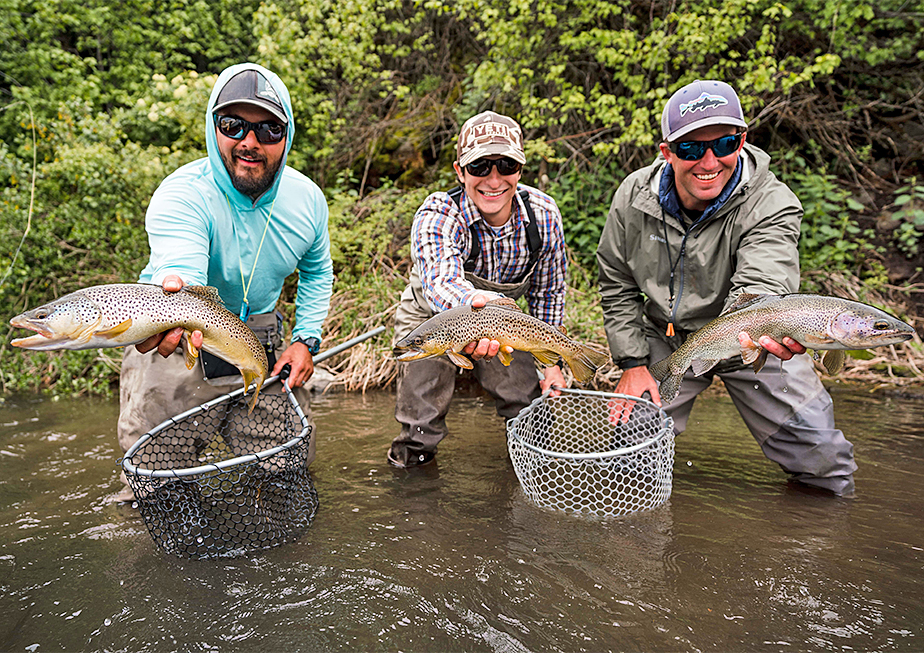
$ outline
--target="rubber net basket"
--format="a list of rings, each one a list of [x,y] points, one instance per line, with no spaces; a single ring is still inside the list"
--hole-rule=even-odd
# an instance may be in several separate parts
[[[663,410],[647,400],[615,394],[577,390],[562,390],[558,397],[543,396],[535,400],[507,424],[507,440],[510,459],[525,494],[537,505],[567,512],[603,516],[618,516],[655,508],[665,503],[671,494],[674,451],[673,421]],[[611,418],[612,408],[625,400],[634,402],[630,417],[624,424]]]
[[[155,543],[165,552],[185,558],[202,559],[243,554],[272,547],[294,540],[309,528],[318,510],[318,496],[307,468],[312,428],[286,383],[278,394],[261,393],[253,412],[248,414],[249,395],[245,397],[241,389],[169,419],[141,437],[120,462],[145,524]]]

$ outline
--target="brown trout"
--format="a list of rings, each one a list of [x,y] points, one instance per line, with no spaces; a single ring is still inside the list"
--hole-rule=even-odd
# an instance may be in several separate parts
[[[692,334],[673,354],[649,367],[652,376],[660,381],[659,392],[664,403],[670,402],[677,396],[685,371],[691,367],[696,377],[704,374],[722,360],[740,354],[745,364],[752,364],[756,373],[766,362],[767,351],[755,343],[766,334],[779,342],[786,336],[813,350],[816,360],[821,359],[828,374],[835,374],[842,368],[847,350],[865,349],[895,344],[911,339],[915,332],[913,327],[872,306],[836,297],[804,294],[774,295],[741,294],[727,311]],[[754,340],[755,347],[742,348],[737,337],[743,330]]]
[[[176,327],[183,327],[185,331],[184,348],[187,369],[192,369],[199,351],[192,346],[190,336],[197,329],[203,333],[203,349],[235,365],[241,372],[246,388],[256,380],[256,388],[249,407],[252,411],[268,371],[268,364],[264,348],[251,329],[235,315],[224,307],[215,287],[185,286],[181,291],[173,293],[164,291],[161,286],[145,284],[108,284],[81,289],[10,319],[11,326],[36,331],[34,336],[12,340],[12,346],[33,350],[83,349],[120,347],[141,342],[151,336]]]
[[[573,340],[556,328],[543,321],[522,312],[513,299],[501,298],[489,301],[483,308],[476,309],[469,305],[462,305],[437,314],[421,324],[395,345],[394,352],[397,360],[408,361],[446,354],[452,362],[463,368],[472,369],[472,362],[460,353],[467,344],[486,338],[496,340],[502,345],[497,357],[507,367],[512,361],[512,355],[503,350],[505,346],[531,353],[535,359],[546,366],[555,365],[560,356],[569,366],[577,381],[583,384],[592,379],[597,368],[608,360],[609,356]]]

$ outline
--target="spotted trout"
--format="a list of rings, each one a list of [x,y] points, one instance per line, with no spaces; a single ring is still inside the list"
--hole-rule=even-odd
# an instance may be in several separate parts
[[[741,294],[727,311],[689,336],[673,354],[649,367],[652,376],[660,381],[659,392],[663,402],[670,402],[677,396],[685,371],[691,367],[696,377],[704,374],[722,360],[740,354],[744,364],[752,364],[756,373],[764,366],[768,352],[755,343],[765,334],[779,342],[786,336],[813,350],[816,360],[821,359],[828,374],[836,374],[843,366],[847,350],[865,349],[896,344],[911,339],[915,332],[913,327],[872,306],[836,297],[804,294],[772,295]],[[743,348],[737,339],[740,332],[746,332],[754,342],[754,347]]]
[[[251,329],[235,315],[224,307],[215,287],[185,286],[178,292],[165,292],[161,286],[145,284],[110,284],[84,288],[10,319],[11,326],[33,330],[36,335],[12,340],[12,346],[33,350],[83,349],[120,347],[139,343],[151,336],[176,327],[185,329],[184,350],[187,368],[192,370],[199,352],[191,343],[191,333],[198,329],[203,335],[202,349],[236,366],[241,372],[246,389],[256,380],[256,388],[249,407],[251,411],[269,370],[265,350]]]
[[[406,361],[444,355],[461,368],[472,369],[473,363],[460,353],[467,344],[486,338],[496,340],[502,345],[497,357],[503,365],[509,366],[513,356],[504,350],[505,346],[531,353],[537,361],[547,366],[554,365],[561,358],[568,364],[576,380],[582,384],[591,380],[597,368],[609,359],[607,355],[573,340],[556,328],[543,321],[522,312],[516,302],[508,298],[499,298],[487,302],[483,308],[474,308],[470,305],[462,305],[439,313],[422,323],[395,345],[394,352],[397,360]]]

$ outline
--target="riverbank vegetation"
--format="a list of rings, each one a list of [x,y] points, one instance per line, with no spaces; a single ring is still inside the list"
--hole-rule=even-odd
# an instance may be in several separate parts
[[[336,282],[333,308],[325,328],[325,347],[381,324],[389,326],[409,268],[407,240],[414,211],[428,193],[453,186],[454,138],[466,117],[488,108],[516,116],[526,130],[529,164],[523,180],[552,194],[563,211],[570,258],[569,333],[582,340],[605,343],[595,284],[594,251],[613,191],[626,174],[650,161],[657,152],[660,110],[671,91],[696,78],[722,78],[736,86],[752,124],[748,139],[773,154],[775,172],[795,190],[805,207],[802,238],[803,289],[856,298],[884,307],[920,328],[924,275],[924,2],[713,0],[697,2],[615,0],[365,0],[360,2],[224,0],[216,3],[1,0],[0,33],[5,46],[0,55],[0,311],[4,319],[82,286],[136,279],[149,254],[143,225],[148,199],[161,180],[180,165],[204,155],[203,114],[217,72],[234,62],[253,60],[281,74],[293,98],[298,133],[288,163],[318,181],[329,198]],[[53,353],[12,351],[9,328],[0,349],[0,391],[50,390],[56,393],[112,393],[118,380],[119,350]],[[389,385],[395,376],[388,332],[329,361],[338,385],[352,390]],[[906,384],[923,379],[922,344],[917,340],[896,348],[861,353],[841,376]],[[600,387],[611,387],[617,373],[609,368],[597,377]],[[280,308],[290,311],[294,287],[288,284]]]

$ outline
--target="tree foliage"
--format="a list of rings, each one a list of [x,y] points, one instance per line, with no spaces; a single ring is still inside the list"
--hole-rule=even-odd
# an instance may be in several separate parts
[[[204,107],[217,75],[228,64],[249,60],[269,66],[287,82],[293,99],[298,134],[288,163],[318,181],[331,198],[337,272],[342,283],[354,283],[368,271],[365,261],[386,261],[400,271],[398,235],[411,223],[413,199],[453,183],[449,170],[458,126],[475,112],[489,108],[516,117],[526,129],[529,160],[524,180],[553,194],[564,212],[566,237],[577,260],[589,266],[613,190],[628,172],[651,161],[658,151],[660,111],[670,93],[696,78],[722,78],[737,88],[752,125],[748,139],[774,154],[778,174],[797,191],[806,209],[801,249],[805,264],[860,272],[889,246],[918,266],[924,149],[924,0],[827,2],[822,0],[529,0],[190,0],[150,1],[0,0],[0,226],[0,303],[4,316],[85,284],[134,279],[148,256],[142,218],[151,194],[161,179],[182,164],[204,154]],[[896,237],[879,238],[860,223],[881,215],[892,218]],[[37,158],[34,204],[31,215],[33,156]],[[348,230],[360,218],[354,238]]]

